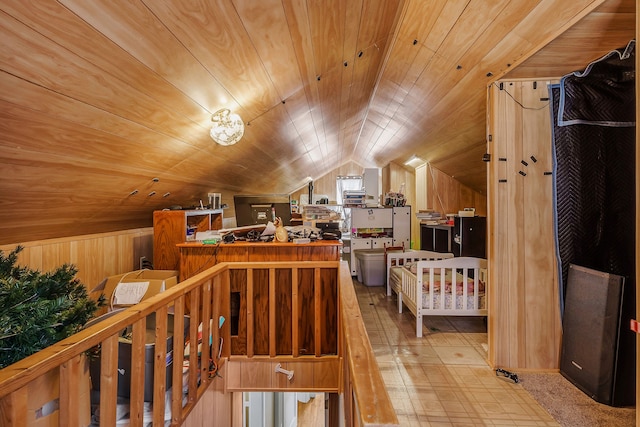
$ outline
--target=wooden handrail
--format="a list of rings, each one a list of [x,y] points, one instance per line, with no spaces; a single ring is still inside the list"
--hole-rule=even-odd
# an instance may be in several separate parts
[[[258,279],[267,278],[270,313],[268,320],[274,322],[276,282],[284,274],[291,279],[291,323],[291,352],[287,355],[274,352],[277,344],[270,336],[268,342],[268,354],[256,357],[258,362],[266,360],[291,362],[299,359],[313,363],[314,359],[329,361],[343,358],[344,371],[341,377],[345,395],[345,426],[397,425],[397,420],[381,377],[363,325],[348,267],[335,261],[221,263],[153,297],[90,326],[70,337],[0,371],[0,425],[27,425],[27,405],[29,384],[50,372],[59,372],[59,425],[80,426],[77,416],[79,403],[68,387],[78,381],[79,369],[76,364],[88,352],[100,346],[100,426],[115,425],[118,378],[119,337],[125,329],[131,330],[131,377],[130,426],[143,426],[145,375],[140,375],[145,365],[145,337],[148,317],[153,314],[158,319],[166,319],[169,312],[173,313],[173,331],[184,331],[185,314],[189,315],[187,360],[194,369],[189,369],[186,382],[187,396],[184,405],[182,392],[185,339],[181,333],[173,333],[173,349],[167,349],[166,345],[154,345],[153,423],[160,425],[165,421],[165,381],[170,375],[173,385],[171,399],[166,403],[171,407],[172,425],[181,425],[212,382],[224,380],[209,375],[210,363],[198,363],[217,356],[217,340],[229,342],[230,322],[218,328],[221,316],[229,320],[229,297],[231,276],[257,272]],[[313,297],[312,305],[316,320],[312,329],[314,336],[310,341],[315,347],[312,354],[301,354],[298,348],[298,318],[301,308],[297,298],[300,286],[307,286],[310,279],[314,286],[304,298]],[[327,303],[320,301],[336,285],[338,289],[335,312],[328,319],[324,309]],[[170,326],[168,322],[158,321],[155,325],[156,342],[166,342]],[[335,352],[324,355],[327,344],[319,337],[323,334],[338,335]],[[203,337],[211,336],[212,346],[198,346],[198,325]],[[222,349],[222,363],[234,355],[229,345]],[[166,360],[172,350],[173,370],[165,372]],[[272,324],[265,329],[270,335],[276,327]],[[244,358],[255,358],[245,352]],[[247,338],[252,343],[255,335]],[[255,314],[247,313],[247,318]]]
[[[375,358],[362,317],[354,287],[353,288],[349,267],[344,260],[340,272],[340,314],[341,332],[343,336],[344,350],[343,355],[345,362],[344,374],[345,420],[349,426],[399,426],[398,421]]]

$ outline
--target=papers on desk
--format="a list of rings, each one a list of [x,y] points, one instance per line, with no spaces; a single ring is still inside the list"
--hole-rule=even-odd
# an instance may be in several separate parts
[[[200,232],[196,232],[195,239],[196,241],[200,241],[201,242],[205,240],[218,240],[218,241],[222,240],[222,237],[219,231],[220,230],[207,230]]]

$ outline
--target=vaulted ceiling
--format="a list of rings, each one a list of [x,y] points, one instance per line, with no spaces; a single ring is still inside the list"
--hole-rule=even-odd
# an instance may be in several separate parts
[[[289,193],[305,185],[308,177],[319,177],[350,160],[364,167],[381,167],[417,155],[476,191],[486,191],[486,165],[480,160],[485,150],[486,86],[499,77],[557,77],[578,69],[611,50],[625,45],[635,34],[635,0],[495,0],[57,0],[4,0],[0,5],[0,168],[0,244],[151,225],[151,211],[171,205],[192,205],[212,191],[224,193]],[[240,114],[247,127],[240,143],[223,148],[209,138],[210,115],[222,107]]]

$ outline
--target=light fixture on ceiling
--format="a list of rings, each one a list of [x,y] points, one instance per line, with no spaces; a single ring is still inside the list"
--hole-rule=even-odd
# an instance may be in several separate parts
[[[404,165],[405,165],[415,168],[427,162],[424,160],[420,158],[415,155],[413,155],[410,159],[405,162]]]
[[[244,123],[238,114],[233,113],[228,109],[224,108],[217,111],[213,114],[211,119],[213,123],[210,132],[211,138],[218,144],[226,146],[235,144],[241,139],[244,133]]]

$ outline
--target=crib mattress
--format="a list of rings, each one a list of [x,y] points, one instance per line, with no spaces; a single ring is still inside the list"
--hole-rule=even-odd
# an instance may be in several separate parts
[[[434,292],[431,303],[429,301],[429,296],[428,289],[423,289],[422,298],[422,307],[426,309],[442,309],[442,300],[439,292]],[[474,296],[466,296],[466,306],[465,303],[465,297],[462,295],[456,295],[455,300],[455,310],[475,309],[475,305]],[[485,293],[478,294],[478,309],[486,309]],[[452,309],[452,301],[453,299],[451,294],[445,294],[444,303],[444,309]]]
[[[402,275],[402,271],[403,267],[399,266],[395,266],[390,268],[389,273],[389,280],[393,283],[400,283],[401,281]]]
[[[479,281],[479,287],[477,308],[474,293],[474,283],[473,279],[468,278],[467,283],[467,297],[464,296],[464,277],[460,274],[456,274],[455,287],[456,285],[456,295],[452,295],[451,289],[452,285],[451,270],[447,269],[444,281],[445,287],[444,307],[442,307],[442,299],[440,294],[440,290],[442,281],[439,272],[434,273],[434,290],[430,302],[429,297],[429,281],[430,279],[428,271],[423,273],[422,308],[435,310],[442,309],[471,310],[481,310],[486,309],[486,301],[484,289],[485,285],[482,281]],[[411,270],[411,265],[406,271],[413,276],[415,276],[415,269]],[[397,273],[401,275],[401,269]]]

